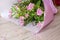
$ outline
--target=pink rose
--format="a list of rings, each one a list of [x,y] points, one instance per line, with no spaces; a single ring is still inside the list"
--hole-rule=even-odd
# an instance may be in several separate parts
[[[24,16],[20,16],[20,20],[24,20],[25,19]]]
[[[14,7],[18,10],[19,9],[18,6],[16,6]]]
[[[37,27],[41,27],[41,22],[40,21],[37,23]]]
[[[24,26],[24,21],[22,20],[20,20],[20,26]]]
[[[11,14],[12,12],[10,9],[9,13]]]
[[[39,7],[37,10],[37,15],[40,16],[41,16],[43,12]]]
[[[25,14],[25,17],[28,18],[29,16],[29,14]]]
[[[11,19],[12,15],[12,11],[10,9],[8,17],[9,16]]]
[[[27,10],[32,10],[34,8],[34,4],[32,3],[31,3],[27,6]]]
[[[20,26],[24,26],[24,17],[22,16],[20,16]]]
[[[16,1],[21,2],[23,0],[18,0]]]

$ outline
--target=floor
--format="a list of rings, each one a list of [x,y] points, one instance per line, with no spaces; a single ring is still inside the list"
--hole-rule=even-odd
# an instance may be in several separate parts
[[[14,24],[11,22],[6,21],[4,18],[0,18],[0,40],[60,40],[60,12],[59,11],[60,11],[60,7],[58,7],[59,12],[58,10],[58,12],[56,16],[55,17],[54,21],[45,28],[39,33],[35,35],[32,34],[32,33],[25,29],[20,27],[19,26]]]

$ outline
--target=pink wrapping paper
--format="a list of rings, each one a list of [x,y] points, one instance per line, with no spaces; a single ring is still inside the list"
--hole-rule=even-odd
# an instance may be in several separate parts
[[[56,14],[57,12],[57,10],[54,5],[52,1],[53,0],[43,0],[45,9],[44,16],[44,26],[45,26],[53,20],[55,12]]]

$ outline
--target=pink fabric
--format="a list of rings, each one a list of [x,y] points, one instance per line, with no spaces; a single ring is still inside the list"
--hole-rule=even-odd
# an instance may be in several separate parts
[[[52,21],[54,17],[54,13],[58,12],[57,11],[57,10],[53,4],[52,0],[43,0],[44,5],[45,9],[44,16],[44,26],[45,26]]]

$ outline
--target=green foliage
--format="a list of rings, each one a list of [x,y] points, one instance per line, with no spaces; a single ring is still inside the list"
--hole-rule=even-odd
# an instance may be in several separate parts
[[[43,11],[44,12],[44,7],[42,0],[23,0],[23,2],[15,4],[11,9],[12,11],[12,17],[18,19],[19,19],[20,16],[23,16],[28,13],[29,15],[29,17],[27,18],[25,18],[24,22],[25,20],[25,25],[31,22],[35,21],[35,23],[38,23],[40,20],[40,22],[44,21],[44,13],[42,15],[40,16],[36,15],[36,12],[38,8],[41,8]],[[30,11],[26,9],[26,6],[30,4],[28,3],[34,3],[35,5],[35,7]],[[15,6],[18,6],[18,9],[15,8]]]

